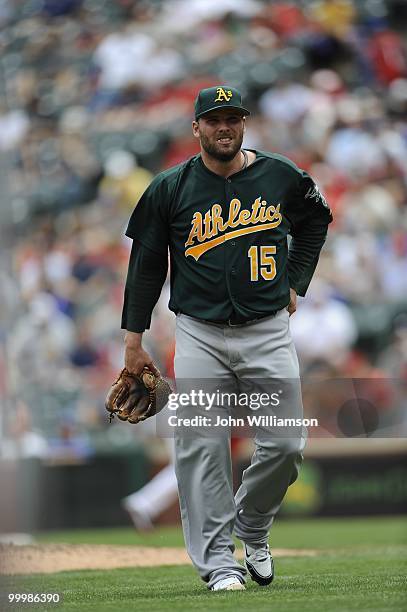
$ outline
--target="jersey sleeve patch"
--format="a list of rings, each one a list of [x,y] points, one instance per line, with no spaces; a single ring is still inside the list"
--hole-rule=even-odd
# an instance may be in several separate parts
[[[332,213],[328,203],[321,191],[317,183],[307,173],[303,171],[300,181],[299,194],[299,198],[302,202],[304,207],[304,213],[306,217],[311,216],[320,216],[324,217],[328,215],[330,220],[329,223],[332,219]]]
[[[322,204],[325,208],[329,209],[328,203],[325,198],[322,194],[320,190],[318,185],[310,178],[311,183],[306,192],[304,196],[305,199],[309,199],[317,204]]]

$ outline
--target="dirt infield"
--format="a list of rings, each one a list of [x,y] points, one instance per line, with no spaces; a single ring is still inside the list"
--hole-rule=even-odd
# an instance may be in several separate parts
[[[181,548],[160,548],[133,546],[89,545],[79,544],[38,544],[26,546],[17,546],[3,543],[0,547],[0,574],[7,575],[45,573],[50,573],[69,570],[100,569],[114,569],[128,567],[150,567],[166,565],[181,565],[190,564],[190,560],[185,550]],[[318,554],[316,550],[273,549],[273,557],[292,556],[314,556]],[[242,551],[238,551],[238,557],[242,558]]]

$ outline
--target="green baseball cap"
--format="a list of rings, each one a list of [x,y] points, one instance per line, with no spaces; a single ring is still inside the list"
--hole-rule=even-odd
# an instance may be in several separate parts
[[[196,119],[213,110],[220,108],[231,108],[240,111],[240,114],[245,115],[250,115],[250,111],[242,106],[242,97],[239,91],[235,88],[224,85],[221,86],[213,87],[200,90],[195,101],[195,119]]]

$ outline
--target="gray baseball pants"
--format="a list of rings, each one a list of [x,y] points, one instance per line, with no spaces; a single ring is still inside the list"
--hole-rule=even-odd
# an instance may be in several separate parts
[[[186,546],[190,557],[202,578],[210,587],[221,579],[235,575],[244,581],[247,570],[234,559],[233,533],[244,542],[257,546],[268,542],[269,530],[289,485],[297,479],[305,441],[304,432],[296,437],[262,435],[257,431],[255,438],[255,450],[249,467],[244,471],[241,485],[234,497],[232,485],[232,471],[229,440],[221,435],[175,435],[175,466],[178,482],[182,522]],[[208,324],[182,314],[177,316],[176,329],[175,373],[178,391],[181,381],[202,379],[221,380],[223,389],[227,383],[231,388],[250,380],[295,379],[299,390],[299,364],[289,329],[289,314],[284,308],[274,316],[240,326]],[[300,389],[295,400],[296,406],[290,406],[290,415],[303,416]]]

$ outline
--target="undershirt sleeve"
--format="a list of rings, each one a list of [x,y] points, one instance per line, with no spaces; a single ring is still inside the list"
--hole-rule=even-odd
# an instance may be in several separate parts
[[[167,275],[168,267],[168,257],[167,252],[161,253],[152,250],[137,240],[133,240],[124,294],[124,301],[122,313],[121,328],[129,331],[141,333],[150,328],[152,311],[157,302]]]

